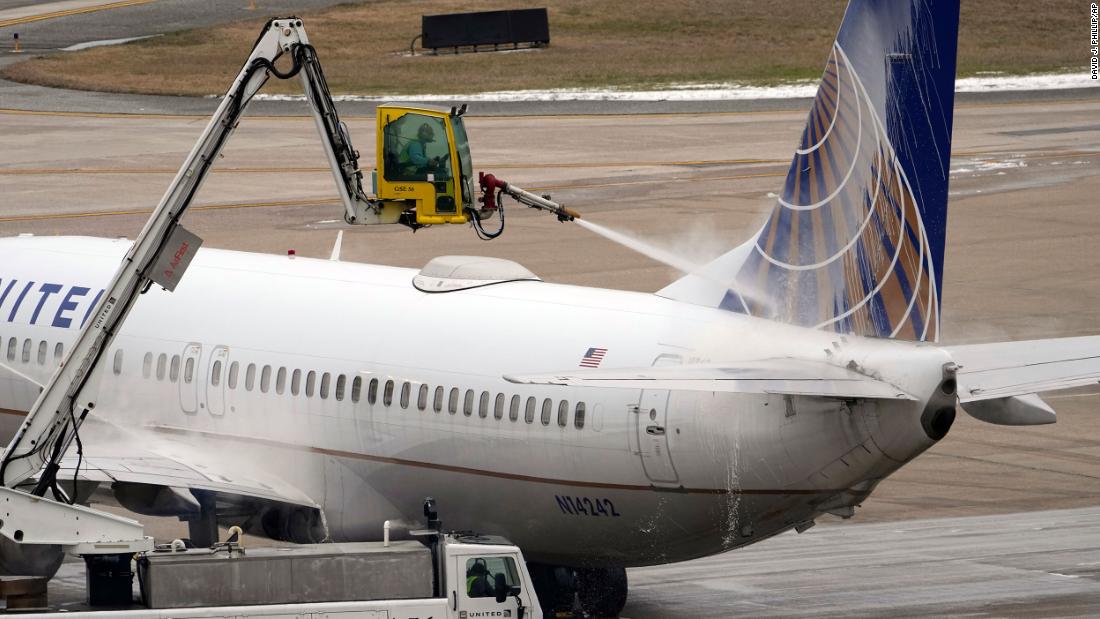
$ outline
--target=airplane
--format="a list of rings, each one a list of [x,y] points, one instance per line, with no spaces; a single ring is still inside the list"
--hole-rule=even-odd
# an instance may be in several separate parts
[[[850,0],[775,209],[752,239],[654,294],[552,284],[509,260],[456,256],[437,257],[420,270],[202,248],[173,293],[154,287],[142,296],[103,359],[94,410],[58,476],[67,494],[79,502],[109,498],[137,514],[185,518],[195,544],[213,541],[219,523],[278,540],[300,542],[378,540],[386,521],[417,527],[425,497],[434,497],[449,528],[507,536],[531,559],[540,601],[558,609],[577,599],[593,615],[616,616],[628,593],[625,568],[688,560],[752,544],[789,530],[804,531],[825,513],[849,518],[880,482],[949,434],[958,406],[982,420],[1013,425],[1052,423],[1056,414],[1036,394],[1100,381],[1097,337],[970,345],[939,344],[959,4],[957,0]],[[131,243],[121,239],[19,236],[0,239],[0,434],[10,438],[94,307]],[[24,552],[4,542],[0,558],[6,570],[56,571],[59,551]],[[456,326],[494,316],[494,332]],[[569,330],[551,329],[567,315]]]

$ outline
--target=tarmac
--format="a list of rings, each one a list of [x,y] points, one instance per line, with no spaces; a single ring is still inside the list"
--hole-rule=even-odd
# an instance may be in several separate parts
[[[1013,428],[988,425],[961,414],[949,437],[882,484],[851,521],[826,523],[799,536],[788,534],[739,551],[686,564],[631,570],[632,591],[626,617],[833,614],[1088,616],[1100,613],[1100,589],[1086,563],[1097,558],[1096,506],[1100,503],[1100,418],[1096,388],[1050,395],[1060,421],[1051,427]],[[1082,335],[1100,332],[1100,262],[1096,195],[1100,195],[1100,100],[962,104],[957,108],[943,311],[945,343]],[[470,117],[469,126],[476,169],[491,171],[521,186],[550,193],[589,218],[701,260],[739,244],[760,224],[780,184],[805,117],[802,110],[768,112]],[[342,259],[419,267],[438,254],[478,254],[513,258],[552,282],[655,291],[678,276],[670,269],[568,224],[511,205],[503,238],[480,242],[466,226],[436,227],[414,234],[403,228],[346,228],[312,122],[307,116],[247,117],[230,143],[185,222],[213,247],[328,257],[338,229],[345,229]],[[0,129],[6,148],[0,151],[0,233],[134,236],[207,121],[203,116],[0,111]],[[372,116],[345,116],[367,166],[374,160]],[[1037,517],[1058,523],[1059,538],[1017,533]],[[164,538],[180,527],[173,521],[158,521],[149,528]],[[961,529],[953,518],[976,517]],[[936,518],[913,529],[913,518]],[[897,528],[921,532],[897,536]]]
[[[1100,389],[1088,388],[1048,396],[1060,419],[1054,426],[1015,428],[988,425],[961,414],[947,438],[882,484],[851,521],[826,521],[802,535],[786,534],[742,550],[683,564],[630,570],[631,594],[624,617],[711,616],[1100,616]],[[476,106],[468,122],[475,167],[559,200],[591,219],[702,261],[735,246],[754,232],[772,206],[803,126],[808,100],[702,104],[568,102]],[[943,342],[954,343],[1100,334],[1100,217],[1100,90],[1084,90],[961,97],[956,106],[947,255],[943,279]],[[463,226],[437,227],[411,234],[406,228],[346,228],[312,121],[299,103],[263,102],[241,124],[185,221],[211,247],[328,257],[339,229],[344,229],[343,260],[419,267],[438,254],[491,255],[517,260],[548,281],[654,292],[677,277],[675,271],[548,216],[510,205],[505,235],[487,244]],[[0,81],[0,234],[135,236],[204,127],[215,100],[59,91]],[[372,104],[339,105],[366,168],[373,167],[375,142]],[[152,9],[144,6],[87,14],[89,20]],[[152,525],[159,536],[171,535],[177,523],[159,520]],[[97,37],[133,36],[142,29],[132,25]],[[51,45],[72,44],[56,25]],[[0,0],[0,10],[30,4]]]

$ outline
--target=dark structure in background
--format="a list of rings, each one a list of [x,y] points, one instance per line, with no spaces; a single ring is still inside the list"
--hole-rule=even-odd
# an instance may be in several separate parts
[[[521,44],[536,47],[548,45],[550,41],[547,10],[543,8],[537,8],[437,15],[426,15],[422,17],[422,47],[433,50],[451,48],[457,54],[462,47],[470,47],[476,52],[479,46],[492,46],[496,50],[503,44],[517,49]]]

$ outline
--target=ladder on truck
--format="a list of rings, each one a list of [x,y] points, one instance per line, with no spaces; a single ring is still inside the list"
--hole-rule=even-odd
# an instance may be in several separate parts
[[[272,75],[282,80],[300,76],[349,223],[383,223],[384,210],[364,193],[357,155],[337,114],[315,52],[298,18],[271,19],[265,26],[248,59],[135,242],[57,370],[50,378],[0,460],[0,496],[19,505],[11,517],[0,520],[0,533],[17,544],[60,544],[76,554],[95,554],[95,543],[103,545],[102,553],[122,553],[152,549],[138,522],[77,506],[56,483],[61,460],[95,403],[90,385],[104,355],[140,295],[154,284],[173,291],[203,241],[180,225],[182,219],[254,95]],[[284,53],[292,59],[292,68],[282,73],[274,64]],[[33,478],[40,474],[29,493],[15,489]],[[42,500],[49,491],[57,501]]]

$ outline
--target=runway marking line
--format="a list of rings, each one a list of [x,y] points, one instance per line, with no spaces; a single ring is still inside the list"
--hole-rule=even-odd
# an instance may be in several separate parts
[[[654,161],[527,163],[484,163],[483,168],[524,170],[529,169],[620,168],[667,167],[697,167],[768,164],[787,164],[788,159],[718,159],[714,160]],[[0,176],[26,176],[67,174],[90,175],[117,175],[174,174],[179,171],[174,168],[136,168],[0,168]],[[987,157],[991,155],[1001,155],[1000,159],[1024,159],[1028,160],[1058,158],[1094,157],[1100,155],[1100,151],[1069,151],[1050,153],[1031,154],[1014,151],[961,151],[952,153],[952,157]],[[272,166],[268,167],[228,167],[211,169],[212,174],[277,174],[300,173],[325,173],[331,170],[326,167],[281,167]]]
[[[154,2],[157,0],[123,0],[100,5],[76,8],[56,11],[5,20],[0,20],[0,28],[69,16],[119,8],[142,5]]]
[[[317,198],[275,201],[226,203],[200,205],[191,207],[191,211],[223,210],[249,208],[259,208],[329,204],[335,204],[341,201],[336,198]],[[107,216],[148,215],[152,213],[153,209],[136,209],[132,210],[106,211],[60,214],[56,215],[33,215],[4,217],[0,218],[0,223],[10,222],[38,221]]]
[[[646,119],[733,116],[748,116],[774,114],[805,113],[803,108],[792,109],[698,112],[671,112],[599,114],[515,115],[468,116],[471,120],[482,121],[513,120],[554,120],[642,118]],[[10,108],[0,108],[0,115],[18,115],[74,117],[109,119],[173,119],[192,120],[209,118],[209,114],[166,114],[144,113],[55,111],[25,110]],[[1070,99],[1066,100],[1040,100],[992,103],[959,104],[954,107],[959,110],[1025,106],[1030,105],[1078,105],[1096,103],[1091,99]],[[305,115],[249,115],[245,118],[265,120],[307,120],[313,117]],[[374,115],[342,115],[345,120],[375,121]],[[143,0],[149,2],[156,0]]]
[[[650,179],[603,183],[549,185],[529,187],[530,191],[545,191],[552,190],[601,188],[654,183],[707,182],[786,176],[784,172],[723,176],[719,177]],[[297,206],[328,204],[336,204],[341,201],[336,198],[313,198],[275,201],[208,204],[191,207],[192,211],[199,211]],[[152,213],[152,209],[132,209],[134,210],[99,211],[76,213],[31,215],[0,217],[0,223],[55,220],[108,216],[145,215]]]
[[[497,169],[595,168],[668,167],[701,167],[730,165],[783,164],[787,163],[787,159],[727,159],[723,160],[653,161],[613,162],[535,163],[525,164],[503,163],[487,163],[482,167]],[[174,168],[0,168],[0,176],[44,175],[61,174],[102,175],[148,174],[174,174],[179,171]],[[330,172],[330,168],[324,167],[229,167],[212,169],[211,173],[223,174],[288,173],[317,173]]]

